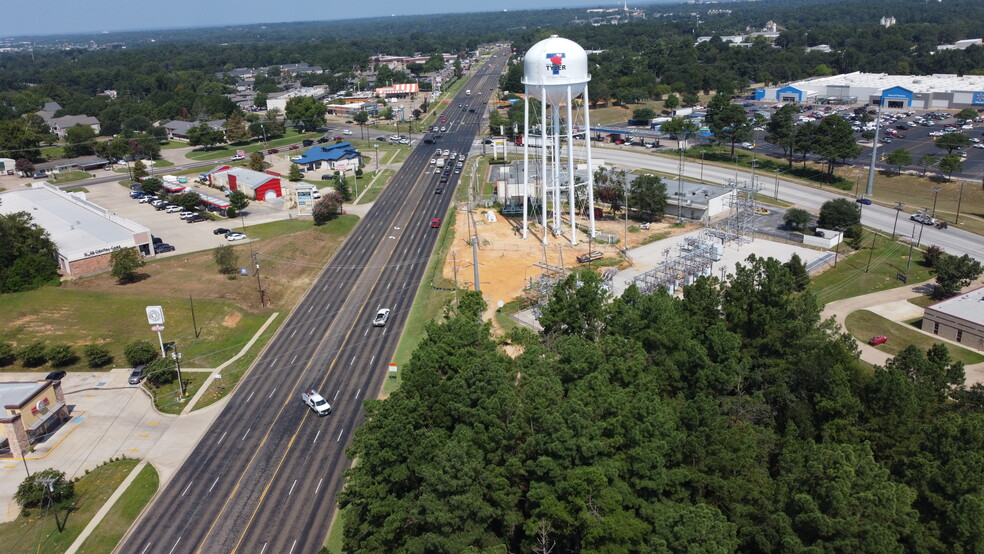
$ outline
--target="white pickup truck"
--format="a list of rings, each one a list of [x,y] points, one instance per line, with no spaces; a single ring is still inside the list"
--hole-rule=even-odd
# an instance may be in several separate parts
[[[331,413],[331,406],[319,393],[312,389],[310,392],[303,392],[300,394],[302,401],[306,403],[312,410],[320,416],[324,416]]]

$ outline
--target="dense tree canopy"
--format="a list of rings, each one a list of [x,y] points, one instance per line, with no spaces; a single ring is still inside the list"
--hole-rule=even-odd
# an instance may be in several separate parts
[[[855,343],[820,318],[820,305],[787,264],[752,257],[725,282],[702,277],[677,299],[661,291],[643,296],[634,287],[610,302],[598,275],[585,271],[560,282],[542,316],[543,334],[515,330],[509,337],[517,356],[507,356],[478,317],[485,309],[479,295],[467,292],[441,323],[433,323],[405,369],[401,388],[384,401],[366,401],[366,424],[357,431],[349,454],[358,459],[341,494],[346,548],[355,551],[673,552],[904,551],[963,551],[982,540],[979,507],[984,489],[984,475],[974,469],[984,447],[984,389],[963,387],[963,369],[939,344],[926,353],[911,347],[873,374],[859,364]]]
[[[58,282],[57,248],[46,230],[34,223],[32,217],[26,211],[10,214],[0,214],[0,293],[27,291]]]

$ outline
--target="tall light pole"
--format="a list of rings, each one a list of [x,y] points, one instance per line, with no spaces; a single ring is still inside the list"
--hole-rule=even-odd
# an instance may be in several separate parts
[[[866,189],[866,196],[870,197],[873,196],[873,184],[877,152],[878,138],[880,126],[881,106],[882,108],[883,98],[879,95],[879,104],[876,116],[875,125],[875,134],[870,157],[870,161]]]
[[[965,182],[961,180],[960,185],[960,189],[958,199],[958,203],[956,216],[955,221],[955,225],[959,225],[959,219],[961,210],[962,198],[962,194]]]
[[[175,360],[178,377],[180,394],[181,398],[185,398],[185,393],[181,371],[180,364],[181,358],[181,354],[178,352],[176,344],[175,348],[171,355],[172,359]]]

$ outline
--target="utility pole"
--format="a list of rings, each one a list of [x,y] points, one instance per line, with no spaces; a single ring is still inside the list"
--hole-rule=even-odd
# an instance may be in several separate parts
[[[865,272],[866,274],[869,270],[873,254],[875,248],[875,244],[877,233],[873,228],[872,233],[872,242],[869,253],[869,258],[866,267]]]
[[[878,134],[879,136],[881,109],[883,102],[883,98],[879,97],[879,104],[876,116],[875,125],[875,134],[872,147],[866,190],[866,196],[869,197],[873,196],[873,186],[875,167],[877,157]]]
[[[259,297],[262,308],[265,304],[264,299],[264,294],[261,286],[260,275],[260,266],[258,262],[258,257],[261,252],[256,252],[251,255],[255,270],[254,272],[256,277]]]
[[[453,266],[454,286],[454,301],[456,307],[458,304],[458,287],[457,268],[456,251],[452,251]]]
[[[959,220],[961,209],[962,199],[962,195],[965,182],[961,180],[960,185],[958,200],[957,212],[956,214],[955,225],[959,225]]]
[[[184,399],[185,395],[185,391],[181,372],[180,363],[182,357],[177,348],[176,342],[175,344],[174,350],[171,355],[174,360],[176,364],[176,368],[179,382],[180,398]]]
[[[931,217],[935,217],[935,212],[937,204],[938,194],[942,189],[942,188],[938,186],[935,186],[931,189],[934,193],[934,201],[932,210]]]
[[[893,240],[895,239],[898,220],[899,215],[901,211],[904,207],[904,202],[898,201],[897,200],[897,204],[895,208],[897,212],[896,213],[895,221],[893,226],[892,239]]]

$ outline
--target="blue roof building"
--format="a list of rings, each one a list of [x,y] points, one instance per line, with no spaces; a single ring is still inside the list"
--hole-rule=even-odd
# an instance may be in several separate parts
[[[305,166],[309,170],[323,169],[334,170],[348,170],[357,167],[362,154],[348,141],[335,144],[314,146],[302,154],[294,163]]]

